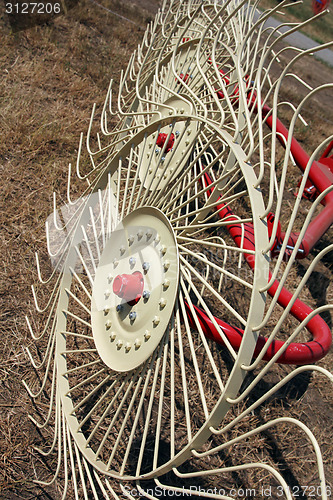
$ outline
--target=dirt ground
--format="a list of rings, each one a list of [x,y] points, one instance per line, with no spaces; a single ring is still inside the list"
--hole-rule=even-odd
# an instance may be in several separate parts
[[[104,10],[95,3],[86,0],[72,8],[66,16],[60,16],[44,25],[12,33],[5,14],[0,15],[1,42],[0,47],[0,85],[2,97],[0,112],[0,159],[1,183],[0,238],[2,265],[0,269],[1,325],[2,342],[0,348],[0,497],[7,500],[57,498],[57,491],[38,488],[31,480],[36,479],[40,460],[32,448],[41,436],[27,416],[33,405],[22,383],[23,379],[29,381],[32,369],[25,348],[32,343],[25,319],[34,309],[30,285],[36,281],[35,252],[39,252],[42,260],[47,260],[45,245],[45,220],[52,211],[52,194],[54,190],[60,192],[60,201],[65,195],[68,161],[75,163],[79,133],[87,129],[92,104],[102,105],[111,76],[118,84],[120,72],[141,39],[147,23],[154,18],[158,5],[157,1],[108,2],[109,9],[133,21],[131,23]],[[328,481],[333,490],[333,420],[333,388],[318,375],[300,377],[275,398],[270,407],[262,409],[272,417],[287,408],[293,416],[302,418],[315,433],[322,446]],[[281,429],[282,436],[266,436],[271,457],[290,466],[286,474],[292,484],[299,484],[303,478],[310,485],[313,472],[313,459],[302,454],[303,444],[291,435],[285,437]],[[327,89],[312,101],[305,113],[311,132],[304,131],[300,138],[303,145],[310,151],[333,130],[333,125],[331,92]],[[333,257],[331,252],[320,265],[308,286],[314,305],[323,305],[333,301]],[[294,69],[312,86],[332,82],[333,69],[309,57],[306,63],[302,62]],[[333,240],[331,229],[314,250],[314,254]],[[278,437],[290,446],[288,460],[282,457]],[[333,355],[332,350],[318,365],[328,369],[332,367]],[[331,327],[332,321],[329,312],[325,318]],[[289,372],[287,367],[277,367],[283,373]],[[272,374],[265,384],[271,383],[276,375]],[[255,415],[262,423],[265,414]],[[287,92],[298,92],[291,85]],[[299,472],[302,479],[296,479]]]

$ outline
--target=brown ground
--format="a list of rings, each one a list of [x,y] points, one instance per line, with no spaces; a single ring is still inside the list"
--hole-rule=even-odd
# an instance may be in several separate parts
[[[155,14],[158,2],[151,0],[123,3],[115,1],[108,2],[109,8],[135,21],[136,26],[114,16],[89,1],[84,1],[62,16],[42,26],[11,34],[8,22],[4,15],[0,19],[1,30],[4,34],[0,48],[0,82],[2,91],[0,163],[1,173],[1,242],[2,266],[0,271],[1,319],[0,378],[0,497],[8,499],[29,498],[56,498],[54,491],[50,496],[32,483],[38,463],[32,457],[32,447],[38,438],[37,431],[27,418],[30,401],[21,383],[22,379],[29,379],[31,367],[24,349],[31,342],[24,317],[33,310],[30,286],[36,279],[34,253],[37,249],[45,258],[44,239],[44,223],[52,208],[52,191],[59,189],[64,195],[68,161],[75,162],[79,132],[87,129],[92,103],[102,104],[111,77],[118,81],[119,73],[140,41],[147,23]],[[304,378],[295,386],[291,386],[273,402],[269,410],[271,416],[288,406],[294,416],[302,416],[317,435],[323,447],[325,461],[328,465],[328,481],[333,487],[332,438],[332,388],[317,375],[308,379]],[[304,133],[303,142],[310,150],[333,129],[332,103],[327,92],[313,102],[306,115],[315,134]],[[311,484],[313,462],[302,455],[303,443],[297,441],[297,435],[284,437],[288,445],[291,483],[301,469],[301,478]],[[333,300],[333,290],[330,284],[333,271],[332,259],[327,258],[310,284],[309,289],[315,303],[319,305]],[[296,71],[314,86],[332,81],[332,70],[310,58],[306,64],[301,63]],[[273,458],[281,462],[278,438],[266,435]],[[333,356],[331,352],[319,365],[328,368],[332,365]],[[323,237],[323,245],[331,242],[331,233]],[[256,416],[261,421],[264,415],[260,414]]]

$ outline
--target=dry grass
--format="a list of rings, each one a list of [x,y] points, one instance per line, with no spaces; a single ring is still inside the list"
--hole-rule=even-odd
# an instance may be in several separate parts
[[[159,2],[150,0],[122,3],[112,0],[108,2],[109,8],[133,20],[135,25],[113,16],[92,3],[84,1],[71,10],[66,17],[61,16],[48,24],[12,34],[4,14],[0,21],[0,27],[3,34],[0,49],[0,81],[2,97],[0,129],[1,207],[1,243],[2,265],[0,270],[1,318],[0,377],[0,496],[5,499],[28,498],[58,498],[57,490],[45,491],[37,488],[30,480],[35,478],[35,467],[43,467],[39,459],[35,460],[32,446],[40,442],[41,437],[27,418],[31,403],[20,381],[31,378],[31,367],[23,347],[30,344],[24,316],[33,310],[30,288],[36,277],[34,251],[41,251],[41,259],[47,261],[44,243],[44,223],[52,208],[52,191],[57,190],[64,198],[68,161],[75,161],[80,130],[86,130],[93,101],[102,104],[111,77],[118,81],[119,73],[140,41],[148,20],[154,16]],[[259,425],[265,418],[280,414],[283,407],[288,406],[294,417],[304,416],[309,426],[313,427],[323,445],[325,460],[332,461],[331,444],[332,430],[332,393],[319,376],[315,376],[309,381],[303,380],[305,387],[303,395],[291,387],[251,418],[250,425]],[[291,477],[299,475],[310,483],[313,466],[306,454],[303,444],[295,435],[285,435],[282,427],[278,436],[267,435],[257,440],[257,457],[261,454],[276,463],[286,452],[287,458],[283,464]],[[309,121],[318,135],[302,136],[310,149],[326,135],[328,127],[332,127],[329,96],[323,93],[321,101],[314,101],[308,112]],[[300,67],[296,70],[315,85],[330,80],[333,74],[318,62],[310,61],[306,68]],[[331,261],[325,261],[318,272],[331,280],[333,269]],[[259,479],[250,475],[236,477],[238,484],[253,484]],[[314,304],[327,299],[313,287],[310,291]],[[245,452],[240,446],[228,458],[231,465]],[[320,364],[328,369],[332,361],[331,353]],[[329,482],[333,485],[333,472],[330,466]],[[326,294],[332,298],[333,293],[330,285]],[[274,379],[274,372],[265,384],[270,384]],[[288,369],[276,367],[276,371],[282,373]],[[330,235],[325,235],[325,242],[330,241]]]

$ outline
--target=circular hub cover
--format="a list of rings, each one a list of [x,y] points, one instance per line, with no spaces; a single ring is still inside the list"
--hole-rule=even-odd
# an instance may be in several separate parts
[[[170,179],[180,171],[191,151],[188,146],[193,142],[197,132],[195,124],[189,125],[188,117],[194,112],[194,107],[189,98],[181,99],[180,96],[174,96],[166,101],[158,109],[159,113],[161,117],[170,118],[173,114],[172,110],[179,115],[174,124],[166,125],[159,128],[152,134],[148,136],[146,141],[140,146],[140,152],[139,157],[143,159],[140,167],[139,174],[140,180],[147,190],[161,190],[170,183]],[[153,156],[151,153],[153,149]]]
[[[91,313],[93,336],[100,357],[113,370],[122,372],[134,369],[146,360],[158,345],[169,323],[176,297],[179,275],[178,252],[174,234],[168,220],[157,208],[143,207],[129,214],[113,232],[104,249],[96,273],[92,292]]]

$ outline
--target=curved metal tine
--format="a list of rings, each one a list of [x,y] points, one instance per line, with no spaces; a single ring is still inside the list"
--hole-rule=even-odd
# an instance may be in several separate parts
[[[74,447],[76,459],[77,466],[78,466],[76,470],[78,469],[80,479],[80,483],[82,487],[83,493],[83,498],[86,500],[90,500],[88,494],[86,486],[86,481],[84,472],[82,466],[80,452],[74,439]]]
[[[272,47],[276,44],[277,37],[274,38],[273,37],[278,31],[278,27],[274,28],[269,27],[264,29],[264,25],[263,21],[265,22],[269,15],[266,10],[266,12],[262,18],[260,17],[255,24],[256,27],[258,25],[259,32],[257,39],[262,36],[265,32],[269,32],[261,52],[261,56],[259,61],[257,74],[260,75],[263,69],[265,60],[271,52],[273,56],[270,66],[274,59],[278,60],[278,55],[275,54]],[[246,36],[244,41],[243,46],[247,47],[249,37],[255,32],[251,30]],[[269,66],[265,73],[265,77],[269,77]],[[279,8],[286,3],[285,1],[280,3]],[[273,38],[273,42],[269,47],[269,41]],[[286,34],[282,34],[279,39],[282,37],[286,36]],[[257,89],[257,91],[260,90],[260,84]],[[283,48],[281,52],[285,50],[288,50]],[[300,49],[292,48],[295,50],[299,50]],[[291,24],[285,23],[289,26]],[[261,82],[264,83],[265,79]],[[256,62],[253,60],[253,64]]]
[[[112,86],[113,80],[111,80],[103,106],[102,113],[101,112],[100,127],[101,131],[104,136],[116,135],[116,132],[113,126],[113,131],[110,132],[108,129],[108,125],[107,106],[107,101],[109,101],[109,109],[111,109],[112,103]],[[99,148],[101,151],[102,147],[99,141]],[[112,112],[109,111],[111,115],[112,117]]]
[[[267,285],[266,290],[267,290],[276,278],[278,270],[282,262],[287,245],[289,237],[292,231],[295,221],[297,217],[298,209],[301,203],[301,194],[304,190],[310,169],[323,144],[321,144],[316,148],[314,152],[308,160],[300,186],[299,193],[296,199],[292,213],[289,221],[284,240],[281,247],[281,251],[276,263],[271,279]],[[288,139],[280,183],[280,193],[284,192],[286,181],[288,165],[288,160],[290,149],[292,136],[297,116],[297,112],[293,117],[288,132]],[[267,248],[263,251],[267,252],[270,251],[276,235],[277,225],[281,212],[283,200],[281,195],[277,200],[276,208],[275,212],[276,220],[273,225],[273,231],[272,235]],[[301,231],[300,236],[303,237],[312,217],[314,210],[319,204],[318,199],[323,200],[323,193],[327,194],[330,192],[330,188],[326,188],[328,189],[321,193],[309,211],[307,215]],[[297,250],[301,243],[300,237],[297,240]],[[293,252],[291,258],[296,258],[296,252]],[[323,143],[328,143],[331,138],[327,138]],[[301,105],[297,108],[300,109]]]
[[[279,332],[282,325],[290,312],[291,309],[318,262],[328,253],[333,250],[333,245],[330,245],[318,254],[311,263],[296,289],[293,293],[293,297],[281,314],[279,319],[276,323],[263,349],[260,353],[257,358],[248,369],[254,369],[258,364],[266,352],[269,346]],[[301,331],[308,323],[313,316],[317,315],[320,308],[316,308],[303,320],[289,337],[287,345],[286,342],[274,357],[272,362],[279,358],[281,354],[285,351],[289,343],[292,342]],[[262,329],[262,327],[266,325],[276,303],[275,297],[280,293],[278,288],[274,296],[266,314],[261,324],[253,330],[256,331]],[[323,310],[329,309],[333,307],[329,305],[325,305]]]
[[[86,148],[90,156],[90,158],[93,168],[89,173],[83,176],[79,175],[79,170],[77,170],[78,176],[81,180],[86,178],[90,176],[93,170],[97,168],[94,161],[94,156],[99,155],[107,151],[113,147],[113,143],[112,142],[103,148],[93,151],[90,146],[91,136],[92,125],[93,123],[96,110],[96,103],[94,103],[92,109],[91,115],[88,127],[86,139]],[[80,146],[78,156],[77,164],[78,164],[80,156],[82,144],[82,135],[81,133],[80,142]]]
[[[40,396],[40,395],[43,391],[47,382],[51,364],[52,360],[52,356],[48,356],[48,360],[43,379],[41,385],[40,389],[35,393],[32,392],[29,387],[25,381],[26,380],[22,380],[22,384],[23,384],[28,393],[31,398],[35,399]],[[53,369],[54,370],[55,368],[55,364],[54,362]],[[55,336],[55,334],[53,331],[53,336]]]
[[[54,403],[56,394],[55,395],[56,381],[56,369],[54,365],[54,367],[52,377],[51,391],[49,399],[49,409],[46,418],[43,423],[38,422],[35,418],[30,415],[29,414],[29,419],[40,429],[42,429],[46,427],[49,423],[53,410]]]
[[[122,74],[119,88],[118,97],[118,112],[120,116],[126,117],[133,117],[142,115],[142,112],[130,111],[122,110],[121,99],[122,94],[124,85],[126,81],[126,73],[123,77],[123,72]],[[151,44],[148,50],[141,65],[140,65],[139,69],[135,83],[135,88],[136,96],[140,99],[138,88],[139,82],[142,81],[142,70],[145,70],[145,64],[147,60],[151,57],[151,53],[153,49]]]
[[[61,407],[60,396],[56,393],[56,398],[55,419],[54,426],[53,439],[50,447],[48,451],[45,451],[38,447],[33,448],[44,457],[50,456],[53,452],[55,448],[58,440],[58,457],[57,468],[55,473],[51,482],[33,481],[38,484],[42,484],[46,486],[52,484],[57,477],[59,473],[62,460],[61,445]]]
[[[333,383],[333,374],[324,368],[317,365],[305,365],[296,368],[291,372],[285,376],[270,389],[253,403],[235,417],[230,423],[219,429],[217,429],[210,427],[211,432],[216,435],[222,435],[231,429],[246,416],[251,413],[263,403],[277,392],[295,377],[301,373],[309,371],[317,372],[325,376]],[[257,379],[256,383],[251,384],[251,388],[249,390],[249,386],[235,399],[228,398],[228,401],[232,404],[236,404],[244,400],[256,386],[259,379]]]
[[[44,366],[46,358],[47,359],[48,358],[51,346],[52,344],[52,350],[54,349],[55,337],[54,333],[55,327],[56,319],[54,318],[50,336],[49,337],[47,345],[44,356],[42,360],[39,364],[36,364],[28,347],[24,347],[29,357],[31,363],[34,368],[34,369],[39,370]]]
[[[70,432],[69,427],[66,423],[65,425],[69,454],[69,458],[71,469],[71,473],[73,485],[73,489],[75,497],[75,500],[79,500],[78,491],[77,474],[74,457],[73,450],[72,441],[72,437]]]
[[[46,305],[44,308],[40,308],[38,303],[37,296],[34,285],[31,285],[32,292],[35,305],[35,307],[38,313],[42,313],[46,312],[49,308],[51,303],[54,299],[54,297],[58,292],[58,286],[61,280],[61,275],[59,271],[59,275],[56,281],[53,286],[53,288]],[[42,282],[44,284],[48,282]]]
[[[81,132],[79,142],[78,152],[76,162],[76,174],[79,179],[82,180],[89,178],[89,177],[95,169],[94,163],[92,170],[91,170],[85,175],[81,175],[80,170],[80,161],[82,149],[83,139],[83,132]],[[93,106],[90,120],[88,128],[88,132],[86,142],[87,148],[89,153],[89,149],[88,140],[89,130],[91,130],[92,121],[94,112],[96,105],[94,102]],[[92,156],[90,152],[90,157]]]
[[[192,280],[188,282],[191,287],[191,289],[194,293],[199,304],[212,322],[214,326],[220,334],[226,347],[233,359],[236,359],[237,355],[228,338],[217,324],[216,319],[211,312],[205,301],[201,296],[198,290]],[[192,303],[190,296],[186,289],[185,284],[182,277],[182,284],[183,292],[190,308],[192,316],[196,324],[196,328],[199,333],[208,355],[211,357],[210,351],[206,340]],[[222,302],[225,307],[235,316],[237,317],[240,316],[236,312],[225,300],[221,300],[221,296],[214,291],[215,297]],[[217,379],[222,391],[223,389],[223,385],[222,380],[218,377]],[[194,270],[192,266],[188,266],[189,270],[198,277]],[[207,284],[206,288],[212,292],[212,288]],[[213,360],[211,361],[213,369],[214,369],[215,364]],[[181,270],[183,276],[186,280],[186,274]],[[244,324],[244,320],[242,318],[241,324]],[[183,262],[185,265],[185,260],[181,259]]]
[[[167,33],[165,29],[166,26],[170,29],[169,23],[161,21],[161,30],[162,36],[164,39],[168,38],[169,35]],[[174,12],[175,13],[171,14],[176,21],[178,20],[179,14],[180,13]],[[162,7],[162,11],[163,15],[162,14],[161,18],[163,17],[165,21],[167,17],[167,14],[164,13],[164,9]],[[171,4],[168,10],[168,13],[172,13],[172,4]]]
[[[261,56],[258,68],[258,76],[265,68],[265,76],[262,81],[261,86],[262,86],[266,83],[266,79],[269,83],[270,81],[270,71],[274,63],[276,62],[280,64],[280,56],[287,52],[287,57],[290,52],[294,52],[299,54],[303,54],[303,49],[291,46],[284,47],[275,52],[273,48],[276,44],[277,37],[276,35],[276,31],[270,29],[264,45],[265,50],[261,50]],[[279,79],[281,75],[280,75],[273,84],[270,83],[270,89],[267,94],[269,95],[272,93],[272,89],[276,86]],[[267,67],[264,66],[268,57],[270,58]],[[263,30],[263,33],[269,30]],[[269,45],[270,41],[272,43]],[[267,102],[267,97],[265,99]]]
[[[284,76],[293,78],[303,85],[304,87],[310,91],[312,91],[314,88],[310,85],[303,79],[296,74],[294,73],[288,73]]]
[[[141,93],[141,89],[139,87],[140,77],[142,68],[140,68],[137,79],[136,84],[136,95],[140,102],[147,104],[152,111],[154,108],[154,114],[156,115],[156,119],[160,119],[162,117],[161,112],[157,109],[163,108],[168,110],[174,112],[174,109],[170,106],[164,103],[158,102],[158,100],[154,101],[155,100],[145,98]],[[159,52],[158,58],[155,67],[155,74],[153,77],[153,86],[155,82],[159,83],[158,80],[158,73],[160,66],[161,58],[164,53],[164,48],[163,46]],[[148,52],[146,57],[148,58],[150,54]],[[168,40],[164,43],[166,44],[170,41]],[[134,114],[140,114],[139,112]]]
[[[280,101],[278,105],[279,108],[284,107],[282,106],[290,107],[293,112],[296,113],[297,109],[295,105],[292,103],[288,101]],[[301,113],[298,113],[297,119],[299,119],[306,128],[308,125],[308,124],[302,116]],[[286,76],[287,78],[287,75]]]
[[[42,285],[46,285],[51,282],[54,276],[59,269],[61,265],[61,259],[59,259],[53,267],[53,270],[49,277],[45,280],[43,280],[42,276],[41,271],[38,254],[39,253],[35,252],[35,256],[36,262],[37,273],[39,281]]]
[[[281,188],[281,192],[283,191],[285,184],[288,165],[288,157],[292,156],[291,143],[296,120],[303,106],[306,102],[309,99],[317,92],[328,86],[324,85],[312,90],[302,101],[298,107],[290,123],[288,133],[288,141],[285,141],[285,155],[280,184]],[[276,131],[277,115],[277,97],[275,94],[275,106],[273,106],[272,111],[270,115],[273,116],[272,136],[272,152],[271,157],[274,158],[276,153],[276,147],[277,135]],[[270,210],[273,202],[273,170],[271,170],[271,177],[269,202],[266,210],[264,216],[266,216]],[[282,200],[282,196],[278,200],[278,205],[276,211],[277,218],[275,223],[274,232],[276,228],[280,214]],[[314,159],[314,154],[313,154],[307,165],[307,170],[303,177],[307,178],[309,170]],[[274,241],[271,237],[270,244]],[[306,181],[305,179],[304,181],[303,190]],[[318,147],[316,151],[318,151]],[[295,163],[293,159],[293,163]]]
[[[197,94],[192,90],[191,85],[188,85],[180,76],[176,70],[175,60],[175,56],[177,52],[177,49],[174,50],[171,60],[171,69],[173,74],[174,80],[178,82],[187,92],[191,97],[202,109],[202,114],[207,115],[206,105],[202,100],[198,98]],[[188,104],[188,99],[181,95],[180,90],[174,90],[163,83],[158,74],[158,69],[161,63],[160,57],[158,63],[156,67],[156,81],[160,88],[162,89],[170,95],[176,96],[178,100],[182,100]],[[197,79],[198,71],[193,71],[193,77],[191,80],[192,84]],[[181,37],[178,40],[177,47],[178,49]],[[186,28],[185,26],[183,33],[186,34]],[[191,59],[194,60],[194,54]],[[197,70],[197,63],[196,68]]]
[[[128,65],[129,66],[128,71],[128,78],[131,83],[131,87],[136,80],[137,76],[137,70],[136,65],[140,66],[141,62],[141,58],[140,53],[141,47],[139,44],[137,48],[133,53],[133,57],[136,53],[136,61],[134,56],[133,59],[131,55]],[[124,73],[122,71],[121,76],[122,77]],[[125,73],[127,70],[126,68]],[[129,91],[132,92],[132,91],[133,90]]]
[[[288,263],[286,269],[290,270],[290,268],[295,259],[305,233],[310,222],[317,208],[326,195],[333,190],[333,185],[321,193],[314,202],[308,212],[298,237],[293,251],[291,255]],[[287,247],[289,237],[292,231],[293,227],[297,215],[298,203],[297,208],[293,210],[290,220],[281,249],[280,254],[277,259],[272,275],[266,286],[260,291],[264,292],[268,290],[274,282],[276,278],[283,260],[284,253]],[[281,282],[282,278],[280,278],[280,282],[281,288],[285,280]],[[284,277],[286,277],[286,272],[284,272]],[[270,246],[267,251],[270,251]],[[273,232],[274,230],[274,224],[273,226]]]
[[[130,496],[131,500],[137,496],[142,496],[151,500],[158,500],[158,496],[160,491],[169,496],[186,496],[224,500],[231,500],[235,497],[222,494],[221,492],[225,493],[224,489],[216,490],[218,489],[209,489],[206,491],[202,488],[195,489],[193,486],[189,487],[182,486],[182,487],[170,485],[162,482],[157,478],[153,479],[157,488],[155,494],[152,488],[144,489],[141,485],[140,481],[136,482],[137,493],[135,493],[135,497]],[[204,470],[200,472],[180,473],[177,468],[173,468],[173,473],[180,478],[185,479],[209,476],[223,474],[221,473],[235,472],[253,468],[262,469],[269,472],[278,482],[283,489],[288,500],[292,500],[290,489],[280,473],[276,472],[270,465],[258,463],[251,463],[243,465],[226,467],[218,469]],[[124,492],[126,492],[126,488],[122,488]]]
[[[56,192],[53,192],[53,219],[55,228],[59,231],[62,231],[66,229],[66,224],[63,224],[61,227],[58,223],[58,220],[57,220],[59,216],[58,215],[59,213],[57,209],[56,198]]]
[[[104,135],[110,137],[120,133],[117,128],[113,131],[109,132],[107,129],[107,104],[109,103],[108,109],[111,116],[117,116],[119,111],[112,111],[112,88],[113,80],[111,80],[109,86],[106,97],[105,99],[101,116],[101,129]],[[123,88],[129,73],[129,78],[132,79],[131,75],[134,70],[135,51],[131,57],[125,72],[121,74],[121,79],[120,88]]]
[[[219,452],[231,446],[270,428],[275,426],[282,422],[288,423],[299,427],[306,434],[310,441],[316,454],[318,467],[323,474],[320,478],[321,484],[325,485],[325,479],[323,462],[318,443],[314,435],[308,427],[303,423],[295,418],[289,417],[279,417],[265,423],[258,427],[240,435],[240,436],[234,438],[229,441],[225,441],[223,444],[219,445],[213,447],[207,451],[203,452],[197,452],[193,450],[193,455],[197,458],[201,458],[206,457]]]
[[[89,181],[89,177],[94,174],[95,170],[100,170],[102,166],[110,161],[110,156],[105,156],[96,166],[95,163],[94,156],[99,155],[115,147],[113,146],[124,139],[122,138],[115,142],[112,142],[100,150],[93,152],[90,147],[90,137],[96,106],[94,103],[92,110],[91,116],[88,128],[86,140],[86,147],[89,155],[92,168],[87,174],[83,175],[80,172],[80,161],[82,146],[83,136],[82,132],[80,138],[79,149],[77,158],[76,167],[77,175],[80,180],[85,180]],[[119,130],[115,133],[120,133],[123,131]]]
[[[64,255],[69,245],[68,237],[68,233],[63,239],[62,237],[63,241],[60,246],[58,250],[54,253],[52,253],[50,243],[50,235],[49,224],[47,220],[45,224],[46,236],[47,248],[49,256],[53,259],[59,256],[60,255]]]
[[[219,474],[228,472],[232,472],[255,468],[256,469],[262,469],[270,472],[273,477],[280,483],[288,500],[293,500],[290,490],[285,480],[282,475],[278,472],[271,466],[267,464],[263,463],[250,463],[242,465],[218,468],[209,470],[205,470],[200,472],[186,473],[182,473],[176,468],[172,469],[175,475],[181,478],[189,478]],[[223,495],[212,496],[218,498],[232,500],[233,496],[227,497]]]
[[[67,188],[67,196],[68,204],[71,206],[73,206],[77,204],[79,199],[72,201],[70,194],[71,190],[71,181],[72,167],[71,163],[69,163],[68,167],[68,171]]]
[[[45,326],[42,332],[39,336],[36,336],[33,332],[33,330],[29,319],[26,315],[26,320],[28,327],[30,333],[34,341],[38,341],[43,338],[43,337],[48,329],[50,321],[52,317],[54,310],[56,307],[59,294],[59,290],[57,290],[57,293],[52,305],[52,307],[48,315]]]
[[[206,419],[209,418],[209,409],[208,409],[206,397],[204,389],[204,383],[201,376],[200,371],[200,364],[196,354],[196,349],[193,341],[193,337],[190,326],[184,300],[183,293],[186,295],[187,302],[189,295],[187,289],[183,280],[181,278],[181,286],[183,290],[179,295],[179,302],[184,322],[188,344],[190,347],[191,355],[199,392],[201,404],[199,402],[199,407],[201,407],[204,413]],[[208,345],[209,344],[205,342],[203,345],[206,352],[216,380],[218,384],[221,391],[221,393],[224,389],[224,385]],[[193,305],[191,303],[190,307]]]
[[[292,26],[290,29],[282,33],[277,37],[275,37],[271,46],[272,48],[285,38],[291,34],[302,29],[314,19],[312,18],[306,20],[301,23],[283,23],[278,27],[272,29],[272,35],[279,31],[277,29],[286,26]],[[331,41],[313,48],[304,50],[293,47],[292,46],[292,50],[300,52],[295,58],[290,61],[284,69],[282,73],[285,76],[290,67],[300,56],[309,55],[313,53],[330,47],[333,45],[333,41]],[[290,50],[290,47],[287,47],[280,50],[278,54],[285,51]],[[324,14],[322,13],[314,17],[320,17]]]
[[[88,479],[89,483],[93,496],[93,497],[95,500],[99,500],[100,499],[100,495],[99,497],[95,484],[95,483],[92,477],[91,472],[90,466],[88,464],[85,458],[83,456],[83,463],[84,467],[85,475]],[[91,494],[89,494],[90,500],[92,499]]]
[[[115,492],[112,496],[112,498],[109,496],[101,479],[95,469],[93,469],[94,479],[95,483],[96,481],[103,495],[103,499],[104,498],[107,500],[115,500],[119,498],[119,497],[115,495]],[[105,478],[105,480],[106,486],[108,482]]]
[[[108,129],[107,116],[107,108],[111,116],[116,116],[118,112],[113,112],[112,109],[112,91],[113,79],[111,79],[109,85],[106,96],[104,102],[101,115],[100,126],[102,132],[104,136],[113,136],[117,134],[118,132],[114,130],[110,132]],[[133,58],[131,57],[129,64],[130,64]],[[101,147],[100,150],[102,149]]]
[[[220,47],[222,46],[228,53],[233,67],[236,67],[236,59],[234,54],[231,49],[221,42],[219,42],[220,35],[227,26],[227,21],[230,16],[222,22],[219,32],[216,35],[211,52],[211,65],[215,72],[215,79],[224,93],[225,103],[229,113],[232,118],[234,129],[237,130],[238,126],[238,120],[233,106],[227,90],[225,82],[222,77],[216,60],[217,50],[217,44],[220,43]],[[220,111],[220,120],[217,124],[221,127],[224,122],[226,113],[217,95],[216,91],[213,87],[209,78],[207,77],[205,69],[200,66],[199,55],[203,50],[204,35],[208,32],[208,26],[200,41],[197,52],[197,64],[202,78],[206,86],[214,100],[216,108]],[[232,1],[233,0],[228,0],[227,4]],[[235,136],[238,134],[235,131]]]
[[[297,426],[304,432],[311,443],[316,456],[318,469],[319,481],[322,493],[321,499],[327,499],[326,486],[323,459],[318,443],[315,437],[308,427],[295,418],[281,417],[270,421],[254,429],[220,445],[212,448],[206,452],[198,453],[194,450],[193,451],[194,457],[199,458],[210,456],[246,439],[282,423],[284,423]],[[182,478],[192,478],[204,475],[216,474],[230,470],[234,470],[238,468],[237,466],[235,467],[218,468],[203,472],[182,473],[177,469],[173,469],[173,472],[178,476]],[[176,491],[174,487],[162,484],[159,480],[155,480],[159,487],[165,487],[172,491]],[[260,464],[253,464],[245,464],[239,467],[245,468],[260,467]],[[231,498],[218,495],[213,495],[217,498]],[[288,485],[285,489],[286,494],[289,490]],[[182,491],[178,487],[177,490]],[[278,477],[274,474],[276,478]]]

